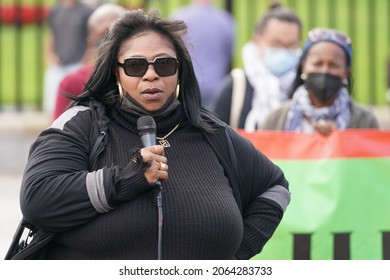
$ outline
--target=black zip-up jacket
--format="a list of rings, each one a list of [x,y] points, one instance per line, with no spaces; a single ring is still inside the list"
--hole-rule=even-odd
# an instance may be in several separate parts
[[[27,221],[46,232],[61,232],[68,231],[89,222],[99,215],[110,211],[121,202],[111,200],[112,194],[116,192],[113,167],[109,165],[98,170],[90,171],[90,167],[105,148],[109,131],[110,121],[106,114],[103,106],[96,102],[92,102],[87,106],[77,106],[70,109],[61,117],[54,122],[52,126],[41,133],[31,148],[28,162],[23,179],[20,199],[22,212]],[[290,201],[290,194],[288,190],[288,183],[284,176],[282,171],[252,145],[249,141],[238,134],[232,129],[218,120],[211,120],[218,123],[220,127],[215,133],[202,132],[216,154],[222,166],[231,186],[244,223],[244,231],[241,244],[236,254],[241,259],[248,259],[260,252],[265,244],[271,237],[281,220],[284,212]],[[139,174],[131,179],[148,187],[141,167],[130,167],[139,169]]]

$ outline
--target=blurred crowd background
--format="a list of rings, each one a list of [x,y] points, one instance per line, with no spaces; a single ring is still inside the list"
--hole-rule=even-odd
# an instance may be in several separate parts
[[[48,20],[52,8],[58,4],[58,0],[1,0],[0,7],[0,222],[0,253],[5,252],[21,216],[19,208],[18,196],[22,172],[27,159],[29,147],[41,130],[50,125],[52,118],[51,114],[44,111],[44,86],[45,72],[48,66],[45,45],[50,35]],[[390,96],[389,92],[390,78],[390,1],[386,0],[283,0],[279,1],[263,0],[214,0],[217,7],[230,13],[235,21],[234,51],[232,55],[231,68],[242,67],[242,47],[251,37],[255,23],[269,8],[273,2],[279,2],[284,6],[291,8],[302,19],[302,43],[307,36],[307,32],[315,27],[327,27],[341,30],[351,36],[353,49],[353,98],[372,109],[379,121],[381,128],[390,129]],[[129,9],[142,8],[148,10],[152,7],[159,9],[163,17],[171,16],[175,11],[191,2],[190,0],[84,0],[83,2],[93,9],[103,3],[112,2]]]
[[[294,10],[301,18],[303,25],[302,38],[306,38],[307,31],[317,26],[333,28],[343,31],[350,35],[353,43],[354,57],[354,65],[353,69],[354,85],[353,97],[359,102],[369,105],[386,105],[388,101],[386,95],[388,87],[388,64],[390,40],[390,30],[389,26],[390,2],[385,0],[282,0],[277,2]],[[44,71],[47,65],[45,61],[44,46],[49,33],[47,21],[51,8],[57,4],[57,0],[1,0],[0,10],[0,108],[22,108],[31,107],[39,110],[42,108]],[[253,31],[253,26],[260,16],[267,11],[272,1],[268,0],[214,0],[215,5],[231,13],[236,23],[235,44],[232,67],[242,67],[241,54],[242,46],[249,40]],[[169,16],[176,10],[192,1],[186,0],[83,0],[92,7],[105,2],[115,2],[127,8],[158,8],[163,16]]]

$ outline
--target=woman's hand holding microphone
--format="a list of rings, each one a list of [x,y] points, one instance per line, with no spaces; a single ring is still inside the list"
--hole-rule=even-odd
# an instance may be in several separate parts
[[[145,172],[145,176],[150,185],[155,185],[158,180],[168,180],[168,170],[167,159],[164,154],[164,147],[160,145],[155,145],[143,148],[140,151],[143,158],[144,162],[150,162],[150,166]]]

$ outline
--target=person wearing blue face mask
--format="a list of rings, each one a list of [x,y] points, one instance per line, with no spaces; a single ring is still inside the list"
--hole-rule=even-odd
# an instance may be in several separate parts
[[[293,99],[269,114],[263,125],[264,130],[281,130],[301,132],[318,132],[324,135],[329,135],[332,131],[352,128],[357,129],[378,129],[378,121],[372,113],[362,106],[353,101],[350,95],[352,89],[351,80],[352,52],[352,43],[349,36],[337,30],[325,28],[315,28],[308,32],[308,39],[304,45],[299,68],[294,82],[289,94]]]
[[[264,15],[255,26],[254,32],[251,40],[245,44],[242,50],[242,56],[244,69],[233,69],[230,75],[226,76],[224,80],[220,85],[217,93],[218,97],[214,111],[219,118],[234,128],[244,129],[249,132],[260,129],[263,122],[269,112],[279,107],[288,97],[288,91],[294,79],[301,51],[299,47],[302,27],[300,18],[291,10],[276,4]]]

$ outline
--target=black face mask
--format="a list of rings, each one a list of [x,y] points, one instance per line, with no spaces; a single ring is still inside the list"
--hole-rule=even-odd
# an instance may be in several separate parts
[[[307,88],[316,98],[323,102],[333,98],[333,97],[337,96],[338,92],[343,85],[342,79],[338,76],[326,73],[310,73],[305,81],[304,81]]]

